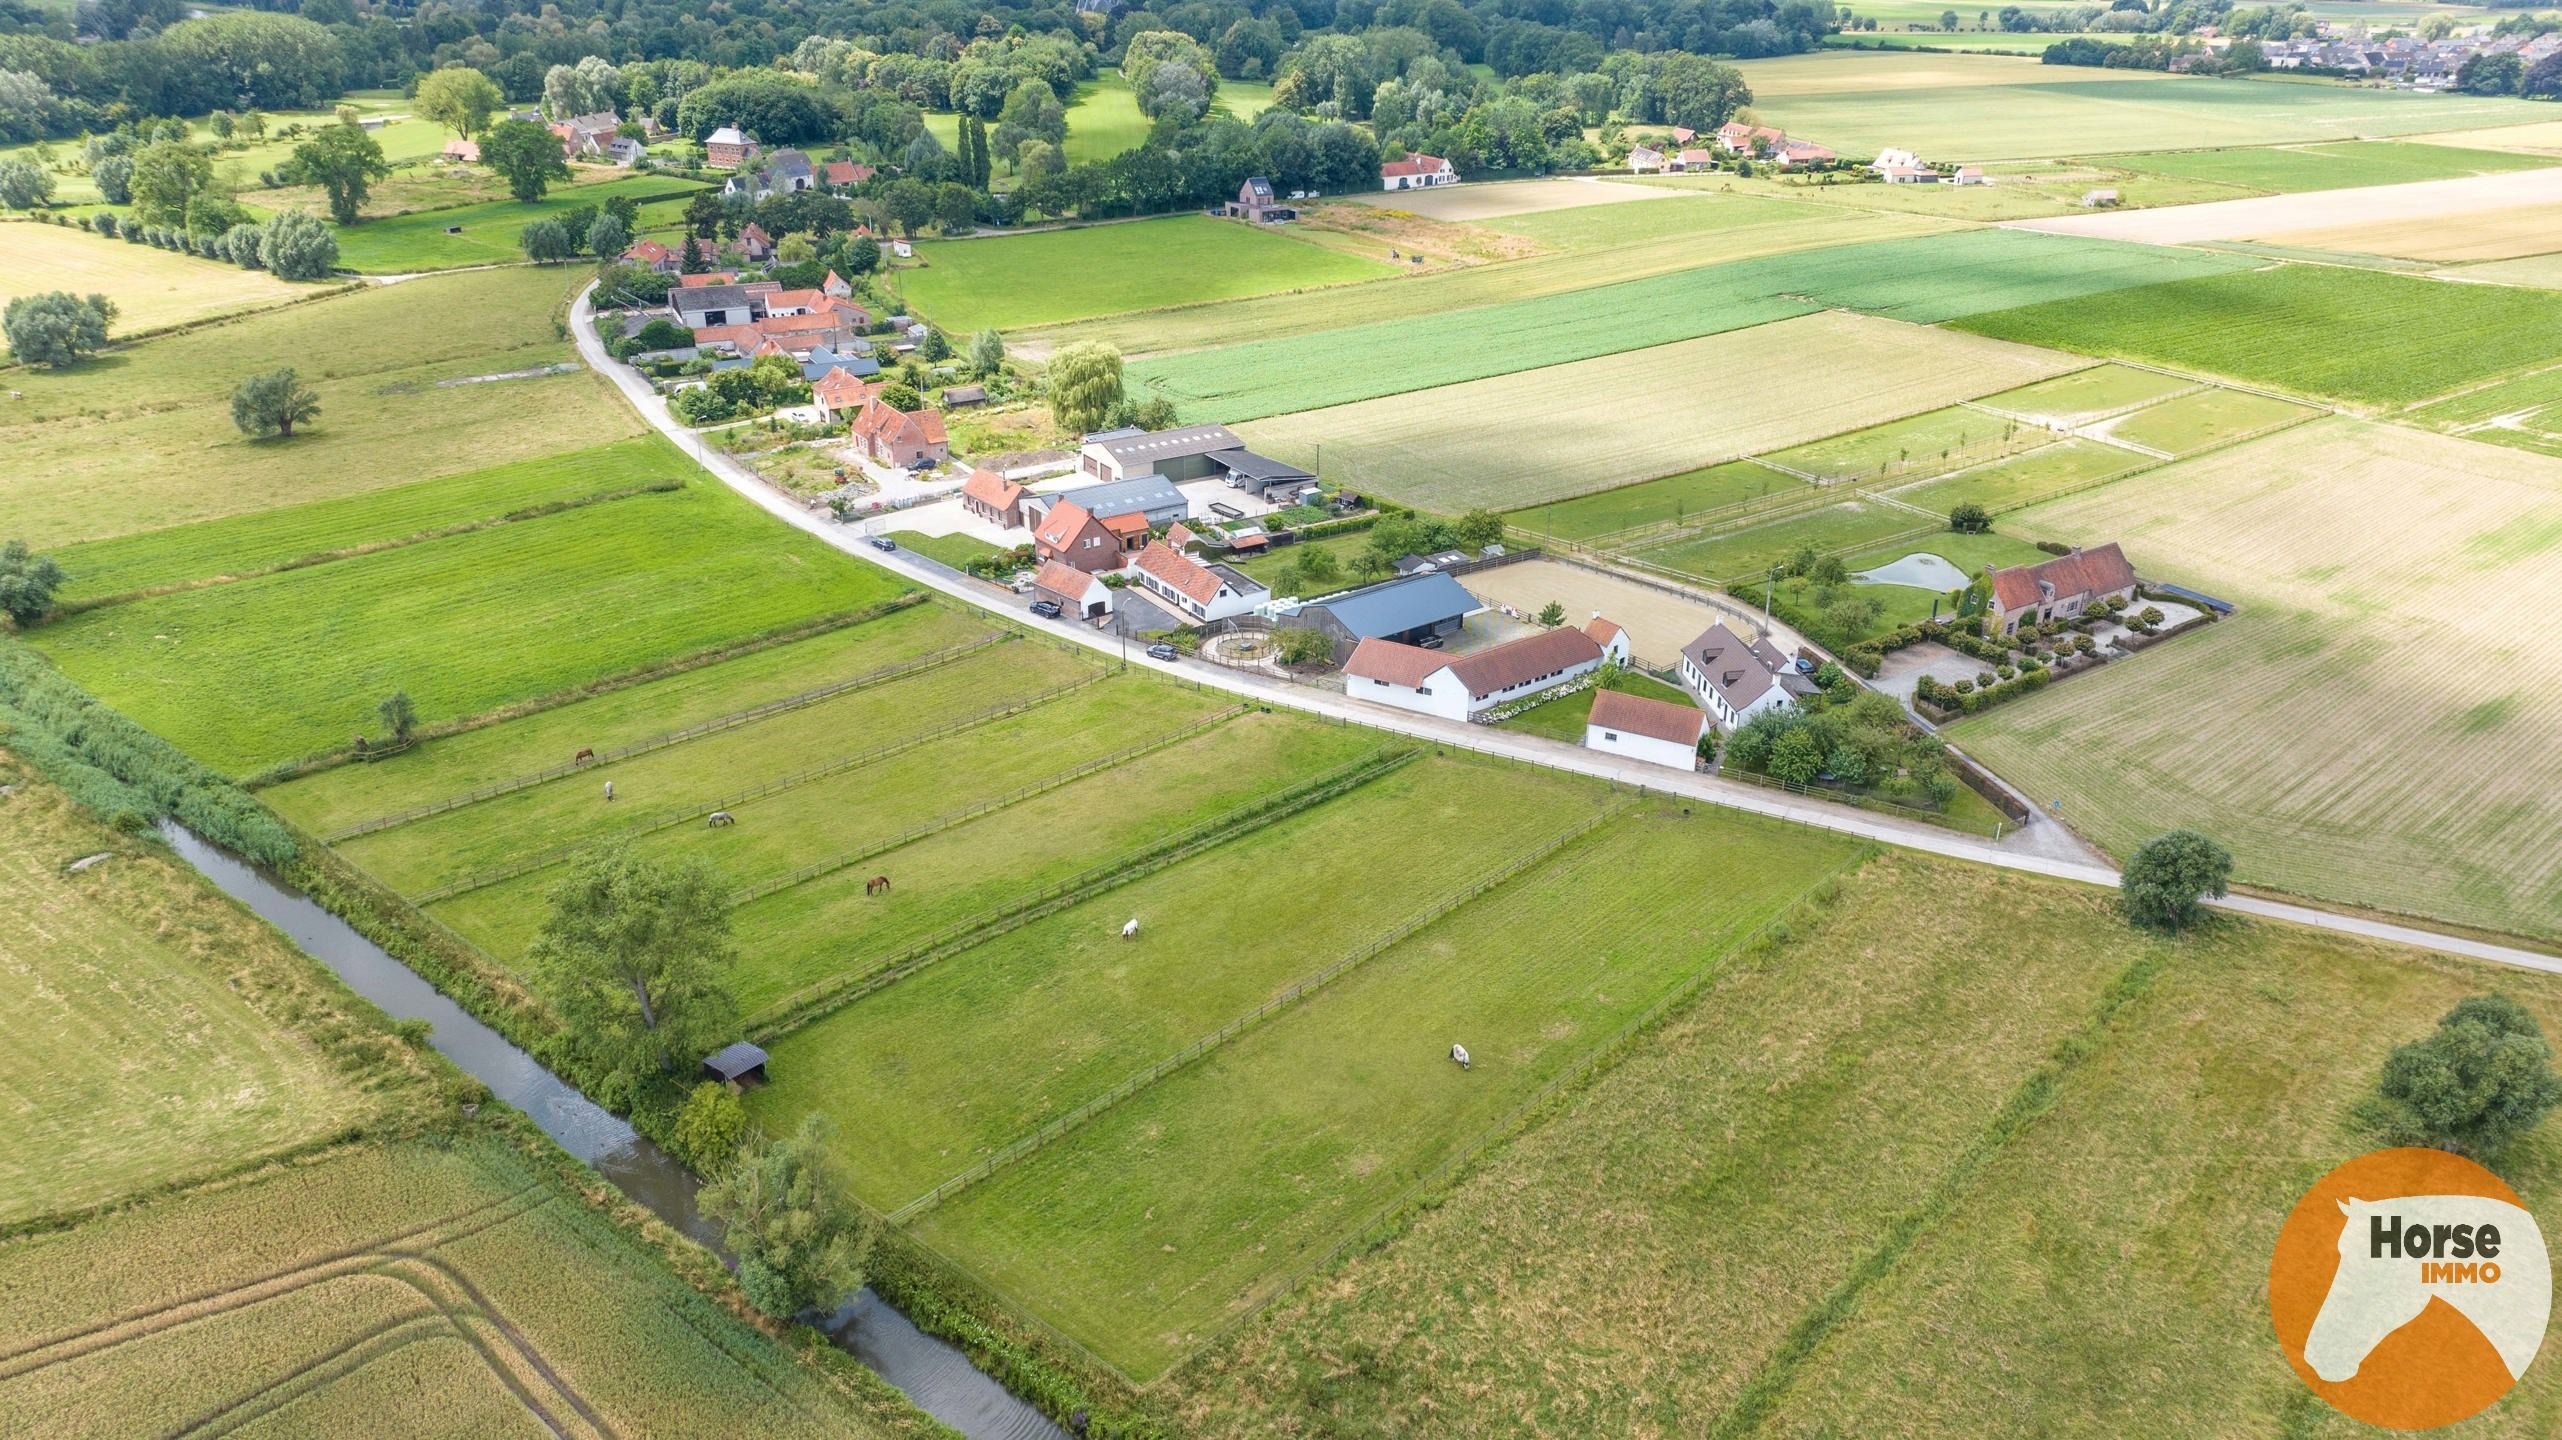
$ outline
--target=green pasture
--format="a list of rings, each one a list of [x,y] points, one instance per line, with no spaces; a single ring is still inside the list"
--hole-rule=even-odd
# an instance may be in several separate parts
[[[1638,559],[1713,582],[1740,577],[1758,578],[1772,565],[1785,560],[1810,544],[1821,554],[1846,551],[1905,532],[1931,527],[1934,519],[1876,499],[1845,500],[1818,511],[1768,523],[1679,541],[1635,552]]]
[[[1962,504],[1975,503],[1997,512],[2088,483],[2122,474],[2154,462],[2140,453],[2096,440],[2074,437],[1893,491],[1893,498],[1941,515]]]
[[[952,333],[1046,324],[1110,314],[1374,279],[1392,273],[1385,264],[1312,244],[1271,228],[1191,215],[980,239],[931,242],[920,246],[921,266],[894,271],[891,282],[905,301]]]
[[[372,219],[338,229],[341,266],[362,273],[401,273],[523,261],[520,238],[525,227],[537,220],[622,195],[641,201],[681,201],[701,186],[696,182],[672,177],[636,176],[595,185],[557,186],[540,201],[522,202],[511,199]],[[642,229],[651,225],[653,214],[674,209],[676,205],[644,206]]]
[[[2506,287],[2461,284],[2355,269],[2289,265],[2266,270],[2199,277],[1958,318],[1957,328],[2026,343],[2207,371],[2293,391],[2379,405],[2412,403],[2552,357],[2552,335],[2562,332],[2562,294]]]
[[[390,488],[76,545],[55,553],[73,580],[63,593],[74,601],[254,574],[339,553],[394,546],[462,527],[490,525],[526,509],[573,504],[642,486],[683,478],[693,465],[661,437],[650,436]]]
[[[609,386],[588,372],[464,385],[439,382],[575,362],[574,350],[552,324],[577,276],[562,271],[514,268],[436,277],[338,295],[110,350],[65,370],[20,370],[9,381],[20,396],[0,412],[0,448],[11,456],[10,531],[43,548],[371,491],[613,441],[641,432],[640,420]],[[291,366],[319,395],[322,413],[288,441],[243,437],[230,418],[229,394],[243,374]]]
[[[1471,1152],[1498,1120],[1730,952],[1739,940],[1857,853],[1838,838],[1732,815],[1663,808],[1629,814],[1140,1094],[924,1216],[919,1233],[1138,1380],[1152,1379],[1226,1325],[1247,1316],[1412,1186]],[[1474,1064],[1464,1072],[1448,1058],[1453,1041],[1468,1045]]]
[[[260,791],[262,801],[310,831],[320,833],[441,801],[561,765],[585,748],[604,750],[648,739],[867,675],[935,651],[987,639],[994,633],[971,610],[930,602],[636,685],[420,743],[391,760],[336,767]]]
[[[2477,440],[2562,458],[2562,367],[2538,371],[2440,400],[2409,412],[2405,418]]]
[[[1532,212],[1473,222],[1483,227],[1532,239],[1563,250],[1580,251],[1668,240],[1694,240],[1711,249],[1700,257],[1704,261],[1723,258],[1727,243],[1823,222],[1827,212],[1804,204],[1758,196],[1698,194],[1634,202],[1623,201]]]
[[[1544,702],[1498,723],[1499,727],[1579,745],[1583,743],[1597,688],[1588,688]],[[1697,703],[1684,690],[1635,671],[1623,671],[1606,687],[1614,691],[1694,707]]]
[[[903,742],[928,739],[962,718],[1057,688],[1093,672],[1074,657],[1046,646],[1009,643],[977,649],[941,665],[847,691],[749,722],[350,840],[340,847],[349,858],[396,890],[412,894],[480,874],[558,847],[599,843],[677,818],[699,826],[699,815],[743,790]],[[833,786],[837,799],[880,778],[848,770]],[[615,786],[613,802],[603,800],[603,785]],[[571,756],[543,757],[555,766]]]
[[[892,531],[891,536],[901,547],[959,570],[971,563],[999,553],[998,548],[988,542],[966,534],[928,535],[905,531]]]
[[[784,532],[724,487],[700,480],[677,492],[647,495],[350,560],[85,612],[43,627],[34,642],[97,696],[216,768],[237,774],[342,745],[356,732],[380,733],[374,704],[397,689],[410,693],[422,722],[431,725],[545,695],[833,611],[860,609],[896,594],[896,582],[807,538]]]
[[[1803,492],[1803,481],[1747,459],[1645,481],[1637,484],[1513,512],[1509,519],[1523,528],[1567,540],[1587,540],[1648,524],[1671,522],[1778,495]]]
[[[2550,166],[2553,158],[2507,152],[2397,141],[2350,142],[2302,146],[2157,152],[2111,156],[2110,163],[2149,173],[2217,182],[2260,191],[2288,193],[2447,179]]]
[[[1153,124],[1139,109],[1133,91],[1116,68],[1079,85],[1066,110],[1067,135],[1063,150],[1069,163],[1102,163],[1143,144]]]
[[[2034,449],[2055,439],[2050,430],[1967,406],[1953,406],[1758,457],[1773,468],[1812,476],[1819,484],[1873,483],[1900,476],[1928,476]]]
[[[1425,318],[1391,321],[1148,360],[1130,368],[1133,381],[1175,399],[1187,418],[1235,422],[1370,399],[1667,344],[1838,306],[1925,324],[2047,299],[2056,301],[2247,266],[2250,260],[2195,251],[1985,229],[1762,257],[1647,279]]]
[[[2185,456],[2322,413],[2313,407],[2257,393],[2210,387],[2162,401],[2106,423],[2107,436],[2176,456]]]
[[[756,1095],[757,1114],[783,1130],[814,1109],[834,1123],[861,1196],[889,1210],[1406,921],[1435,907],[1588,817],[1600,794],[1582,780],[1452,758],[1416,762],[1342,797],[941,962],[791,1036],[776,1047],[778,1081]],[[1136,943],[1119,933],[1130,915],[1143,923]],[[1464,846],[1431,843],[1454,832],[1471,836]]]
[[[2157,371],[2116,364],[2100,364],[1981,399],[1982,408],[2058,425],[2080,426],[2199,388],[2201,382]]]
[[[1825,47],[1844,49],[1930,50],[1963,53],[2039,56],[2051,45],[2066,39],[2089,38],[2121,41],[2126,37],[2100,32],[2033,32],[2011,33],[1962,28],[1954,33],[1936,29],[1938,11],[1926,17],[1933,28],[1925,30],[1884,30],[1825,36]]]

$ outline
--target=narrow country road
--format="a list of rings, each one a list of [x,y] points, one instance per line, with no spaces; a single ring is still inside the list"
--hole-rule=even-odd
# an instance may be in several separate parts
[[[2115,868],[2051,851],[2081,852],[2078,844],[2050,845],[2036,831],[2057,828],[2041,820],[2002,844],[1821,802],[1802,801],[1710,775],[1682,773],[1656,766],[1618,764],[1608,757],[1566,743],[1361,704],[1343,696],[1189,659],[1171,668],[1189,680],[1266,703],[1472,750],[1961,860],[2113,888],[2120,878]],[[1123,641],[1076,623],[1043,620],[1014,607],[1007,596],[910,557],[906,551],[880,552],[863,543],[861,534],[808,510],[734,459],[701,443],[638,373],[610,358],[595,333],[591,285],[579,292],[569,320],[578,351],[647,421],[731,488],[783,522],[862,560],[977,607],[1000,611],[1007,624],[1036,629],[1111,655],[1122,652]],[[2237,896],[2209,903],[2229,912],[2560,974],[2562,957],[2283,901]]]

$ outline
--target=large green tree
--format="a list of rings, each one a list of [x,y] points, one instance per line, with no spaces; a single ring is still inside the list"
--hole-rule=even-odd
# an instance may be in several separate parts
[[[550,181],[567,178],[569,173],[558,138],[546,127],[535,122],[510,119],[491,125],[480,142],[481,160],[507,181],[513,198],[526,202],[538,200],[546,193]]]
[[[701,1190],[702,1213],[723,1223],[727,1246],[737,1255],[740,1287],[757,1310],[780,1319],[834,1306],[860,1287],[876,1234],[867,1218],[846,1196],[846,1187],[832,1162],[825,1121],[811,1113],[788,1140],[752,1142],[729,1169]]]
[[[137,218],[147,225],[183,226],[190,200],[214,184],[210,158],[191,146],[181,142],[161,141],[145,147],[135,155],[128,187]]]
[[[2443,1016],[2431,1036],[2397,1047],[2386,1063],[2375,1095],[2359,1108],[2362,1117],[2393,1144],[2435,1147],[2480,1159],[2493,1158],[2542,1120],[2562,1099],[2562,1077],[2553,1072],[2551,1048],[2532,1014],[2516,1001],[2497,994],[2468,997]]]
[[[0,546],[0,611],[22,628],[44,619],[52,611],[55,592],[69,578],[53,557],[34,553],[23,540],[13,539]]]
[[[231,398],[231,412],[237,429],[255,438],[272,434],[289,440],[297,425],[305,424],[319,416],[320,404],[318,394],[300,381],[294,369],[287,367],[250,376],[239,383]]]
[[[296,147],[285,171],[286,179],[318,186],[325,193],[333,221],[343,226],[355,224],[369,192],[370,183],[391,173],[380,144],[360,126],[341,123],[322,127],[316,136]]]
[[[48,204],[54,192],[54,181],[50,172],[32,160],[10,159],[0,162],[0,206],[15,210],[32,210]]]
[[[694,1068],[702,1058],[737,1036],[738,1010],[726,981],[736,957],[731,947],[726,884],[700,863],[676,866],[615,849],[584,860],[549,896],[550,909],[527,958],[571,1045],[594,1070],[594,1082],[609,1100],[627,1100],[643,1088]]]
[[[2120,909],[2133,924],[2175,932],[2195,922],[2202,915],[2204,898],[2225,896],[2233,866],[2232,856],[2219,843],[2194,830],[2180,828],[2144,842],[2127,861],[2121,879]]]
[[[262,227],[260,258],[267,269],[281,278],[292,280],[309,280],[327,277],[339,258],[336,236],[326,223],[304,212],[290,210],[279,213]]]
[[[58,290],[12,298],[0,316],[0,333],[5,333],[13,357],[22,364],[55,368],[65,367],[106,345],[109,324],[117,313],[115,305],[103,295],[80,296]]]
[[[485,127],[490,116],[504,104],[504,96],[495,82],[479,70],[459,67],[436,70],[421,78],[411,106],[415,115],[454,131],[457,136],[466,140]]]
[[[1123,399],[1123,358],[1119,350],[1105,343],[1088,341],[1067,344],[1055,352],[1046,370],[1050,411],[1055,422],[1065,431],[1078,435],[1098,429]]]

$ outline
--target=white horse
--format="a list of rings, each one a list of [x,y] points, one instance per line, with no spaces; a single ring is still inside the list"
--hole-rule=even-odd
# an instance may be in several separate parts
[[[1469,1069],[1471,1061],[1469,1053],[1463,1045],[1454,1043],[1451,1049],[1450,1058],[1464,1070]]]
[[[2378,1343],[2419,1316],[2432,1299],[2444,1301],[2466,1317],[2495,1348],[2512,1376],[2521,1376],[2541,1345],[2551,1303],[2550,1263],[2534,1216],[2518,1206],[2484,1196],[2435,1195],[2376,1201],[2343,1199],[2338,1269],[2304,1345],[2304,1360],[2319,1378],[2334,1383],[2354,1377]]]
[[[1135,939],[1139,931],[1140,920],[1134,916],[1125,923],[1120,932],[1123,940]]]

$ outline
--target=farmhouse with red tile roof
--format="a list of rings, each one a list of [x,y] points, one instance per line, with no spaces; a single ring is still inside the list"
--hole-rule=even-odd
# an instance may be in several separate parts
[[[2106,599],[2131,600],[2138,579],[2116,541],[2035,564],[1994,571],[1987,617],[1997,633],[2014,634],[2020,625],[2073,616]]]
[[[1383,190],[1392,191],[1456,184],[1459,178],[1449,159],[1409,151],[1403,158],[1382,163],[1380,170]]]
[[[1161,541],[1150,541],[1133,563],[1133,577],[1143,589],[1173,606],[1197,624],[1247,613],[1270,599],[1270,590],[1240,572],[1221,564],[1203,565]]]
[[[948,443],[942,415],[933,409],[911,413],[898,411],[875,395],[867,400],[850,427],[851,438],[878,465],[907,468],[922,460],[942,461],[949,457]]]
[[[992,470],[981,467],[973,470],[960,492],[962,508],[966,511],[1009,530],[1023,525],[1022,501],[1026,492],[1022,486]]]
[[[1113,518],[1137,523],[1135,541],[1126,526],[1118,529],[1071,500],[1052,505],[1034,533],[1035,554],[1044,561],[1056,560],[1093,574],[1119,570],[1126,564],[1130,555],[1145,546],[1147,533],[1144,515],[1135,514]]]

